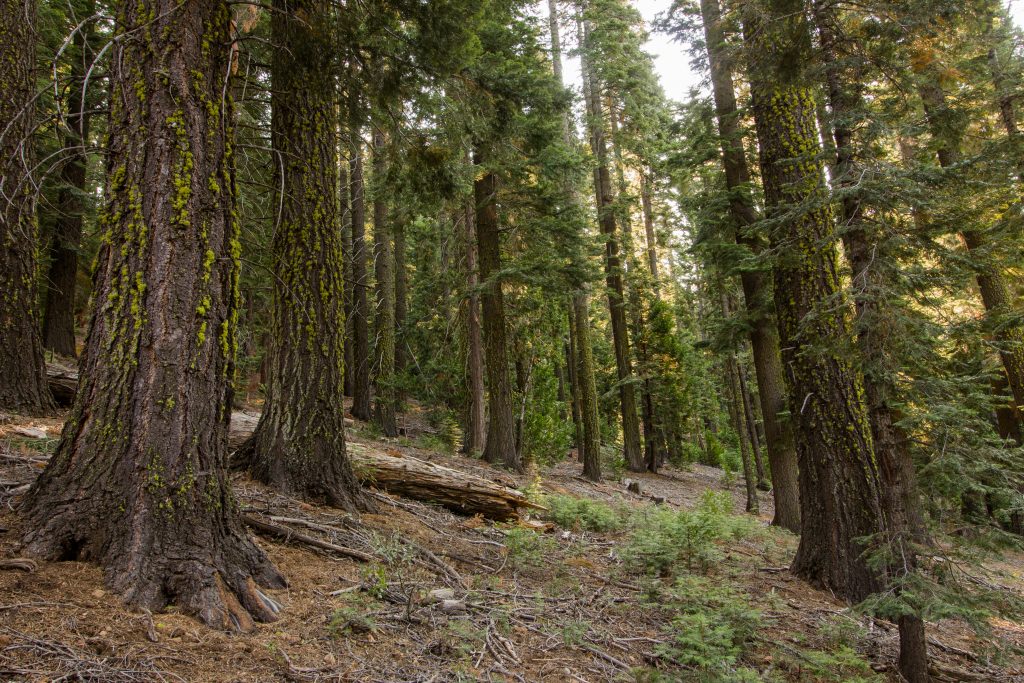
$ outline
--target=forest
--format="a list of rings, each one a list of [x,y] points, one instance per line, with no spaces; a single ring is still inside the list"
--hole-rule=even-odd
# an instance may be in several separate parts
[[[0,0],[0,681],[1024,681],[1024,139],[1017,113],[1024,90],[1024,37],[1002,0]],[[684,68],[667,74],[651,36]]]

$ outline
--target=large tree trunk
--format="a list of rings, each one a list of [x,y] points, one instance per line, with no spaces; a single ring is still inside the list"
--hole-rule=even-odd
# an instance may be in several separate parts
[[[4,89],[0,102],[0,379],[0,410],[14,410],[32,413],[47,413],[54,407],[46,382],[43,352],[38,327],[35,287],[37,223],[35,216],[35,192],[30,175],[33,143],[35,83],[34,79],[36,0],[0,0],[0,88]]]
[[[785,409],[784,373],[780,353],[778,333],[772,318],[771,283],[765,273],[747,268],[740,275],[746,307],[751,320],[750,337],[772,479],[775,514],[772,524],[797,532],[801,529],[797,457],[791,420],[779,416]],[[726,179],[730,193],[730,212],[737,225],[736,242],[757,254],[763,247],[763,239],[750,233],[750,227],[758,218],[749,190],[750,176],[745,157],[732,78],[732,68],[721,23],[719,0],[702,0],[701,7]]]
[[[868,565],[861,539],[884,531],[877,471],[862,384],[853,361],[841,351],[853,343],[847,308],[842,302],[834,226],[821,165],[813,89],[795,66],[810,62],[810,40],[801,0],[768,0],[745,16],[744,31],[749,54],[772,56],[751,72],[751,99],[760,148],[760,165],[769,217],[784,217],[771,230],[771,247],[779,256],[774,268],[774,292],[783,359],[789,390],[790,413],[793,417],[800,468],[801,538],[792,569],[796,574],[849,600],[860,600],[881,587],[880,574]]]
[[[477,290],[479,283],[479,275],[477,265],[477,241],[475,221],[475,210],[472,202],[467,202],[464,213],[464,226],[465,230],[467,285],[468,290],[466,323],[467,337],[467,385],[469,396],[467,431],[464,436],[463,452],[470,454],[483,450],[486,440],[484,362],[480,317],[480,296]]]
[[[79,246],[82,235],[87,162],[86,146],[89,138],[90,108],[85,95],[85,75],[90,63],[91,52],[88,45],[94,24],[90,20],[74,35],[69,68],[66,127],[64,131],[64,158],[59,177],[60,184],[56,204],[58,212],[50,252],[50,264],[47,282],[42,332],[44,348],[64,356],[73,357],[77,355],[75,332],[75,312]],[[93,2],[89,2],[81,8],[87,16],[94,14]]]
[[[181,4],[176,0],[125,0],[121,5],[111,63],[113,85],[106,204],[100,223],[105,226],[97,262],[93,317],[81,362],[81,386],[55,455],[28,494],[24,506],[26,551],[53,560],[91,560],[103,566],[108,586],[130,604],[157,610],[172,602],[216,628],[248,629],[253,619],[272,621],[278,608],[256,586],[284,587],[284,579],[246,534],[239,519],[226,471],[227,426],[230,414],[239,265],[234,173],[231,158],[234,111],[224,83],[230,72],[231,15],[226,1]]]
[[[274,260],[274,302],[266,395],[262,418],[252,437],[239,450],[235,459],[255,477],[285,493],[355,511],[369,508],[346,458],[343,417],[344,393],[344,295],[342,242],[336,209],[337,179],[335,100],[328,45],[317,37],[329,17],[326,0],[275,0],[270,26],[276,46],[273,60],[272,143],[281,160],[274,185],[280,188],[280,214],[272,245]]]
[[[355,418],[366,421],[370,420],[371,412],[367,275],[367,253],[365,237],[365,203],[362,146],[360,126],[356,123],[351,129],[350,175],[352,236],[352,294],[353,402],[351,412]],[[350,98],[354,120],[359,120],[358,112],[360,104],[358,95],[354,91]]]
[[[483,457],[489,462],[502,464],[515,471],[522,471],[523,467],[516,449],[512,389],[510,380],[504,300],[501,283],[497,276],[501,268],[500,251],[500,235],[496,203],[497,179],[493,173],[482,168],[484,160],[478,151],[474,156],[475,165],[480,167],[474,184],[479,271],[482,287],[481,296],[483,325],[482,326],[488,384],[489,423]]]
[[[619,388],[624,454],[627,466],[631,471],[640,472],[646,469],[640,438],[640,433],[625,306],[625,299],[617,233],[617,224],[612,204],[613,200],[604,129],[604,116],[599,84],[589,68],[588,60],[583,59],[583,67],[591,145],[595,157],[594,182],[600,229],[605,241],[605,270],[608,301]],[[584,25],[582,32],[585,45],[587,29]]]
[[[373,144],[373,213],[376,296],[376,312],[374,317],[375,335],[375,374],[374,381],[375,393],[373,420],[385,437],[397,437],[395,375],[395,293],[394,258],[387,212],[384,184],[387,171],[385,134],[379,129],[374,132]]]

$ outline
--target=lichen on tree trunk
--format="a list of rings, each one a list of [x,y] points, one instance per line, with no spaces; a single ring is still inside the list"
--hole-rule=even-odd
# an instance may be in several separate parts
[[[55,408],[46,383],[43,352],[38,326],[35,296],[35,255],[37,232],[35,188],[32,173],[35,85],[35,0],[1,0],[0,5],[0,85],[4,90],[0,102],[0,409],[45,414]]]
[[[216,628],[247,629],[253,620],[274,620],[277,607],[256,586],[284,587],[284,579],[243,530],[225,469],[237,312],[239,248],[232,152],[234,112],[225,79],[230,75],[231,16],[226,1],[181,4],[173,0],[127,0],[120,5],[111,64],[113,85],[106,195],[91,326],[81,362],[81,385],[56,453],[27,496],[24,508],[27,552],[50,559],[89,559],[104,567],[107,584],[129,603],[157,610],[172,602]]]
[[[317,39],[318,29],[329,17],[327,0],[275,0],[270,29],[280,49],[273,52],[272,143],[281,158],[274,184],[281,191],[279,220],[272,247],[276,274],[266,399],[261,419],[252,437],[240,448],[235,458],[257,478],[284,492],[352,511],[371,508],[368,499],[362,494],[345,453],[344,412],[344,297],[342,240],[336,211],[337,173],[335,130],[335,95],[329,69],[331,54],[327,44]]]
[[[774,56],[751,74],[751,100],[759,143],[760,161],[768,217],[775,220],[769,241],[778,256],[774,265],[774,297],[800,468],[801,538],[793,565],[793,572],[850,600],[861,600],[882,586],[880,574],[868,564],[862,539],[885,531],[880,499],[878,469],[874,456],[862,381],[848,351],[853,346],[849,308],[843,300],[838,267],[837,242],[820,159],[814,93],[801,70],[810,53],[810,37],[800,0],[767,0],[745,14],[743,30],[749,52]]]
[[[496,203],[497,179],[493,173],[483,168],[484,156],[478,151],[474,156],[474,163],[479,168],[478,177],[474,184],[479,271],[481,285],[482,327],[488,385],[489,422],[483,456],[488,462],[499,463],[512,470],[523,471],[522,463],[516,448],[508,349],[504,300],[501,282],[497,277],[501,269],[500,236]]]

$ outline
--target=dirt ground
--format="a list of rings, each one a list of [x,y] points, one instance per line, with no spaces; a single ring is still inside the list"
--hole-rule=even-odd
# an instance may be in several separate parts
[[[30,570],[0,570],[0,680],[23,681],[590,681],[709,680],[694,668],[674,660],[664,649],[673,637],[673,613],[658,602],[660,579],[631,574],[618,555],[628,531],[590,532],[528,520],[511,524],[464,517],[433,506],[376,492],[380,512],[354,520],[336,510],[308,505],[279,495],[239,475],[234,481],[242,509],[307,536],[368,553],[374,561],[364,562],[298,542],[257,536],[259,543],[288,578],[290,587],[271,593],[284,607],[279,620],[244,634],[218,633],[171,609],[159,614],[130,611],[105,590],[101,569],[91,564],[38,562]],[[898,680],[892,670],[897,644],[894,626],[850,613],[844,604],[792,577],[786,569],[797,544],[794,536],[766,528],[772,514],[770,494],[762,494],[759,535],[720,543],[718,561],[705,572],[710,585],[728,587],[756,608],[763,626],[737,662],[765,681]],[[708,489],[729,491],[742,511],[742,482],[726,480],[720,470],[699,466],[630,477],[641,482],[642,495],[628,493],[620,478],[594,484],[579,478],[579,465],[569,460],[527,476],[512,475],[479,461],[418,447],[430,428],[414,414],[403,418],[406,436],[385,446],[504,483],[640,509],[656,506],[691,508]],[[937,680],[1024,681],[1024,662],[1013,654],[992,655],[995,641],[1024,648],[1024,626],[994,619],[991,636],[981,637],[956,620],[928,624]],[[60,431],[60,419],[30,420],[9,416],[0,427],[0,559],[17,557],[22,529],[17,500],[44,465]],[[836,648],[836,630],[851,624],[856,635],[843,637],[851,656],[871,664],[867,673],[816,661],[815,652],[827,652],[838,662],[846,650]],[[1008,590],[1021,591],[1022,556],[1010,555],[991,574]],[[357,424],[348,435],[354,441],[375,442],[370,431]]]

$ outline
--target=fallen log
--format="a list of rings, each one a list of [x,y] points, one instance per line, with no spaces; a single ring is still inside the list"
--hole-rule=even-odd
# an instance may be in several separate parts
[[[55,363],[46,363],[46,369],[48,386],[54,399],[59,406],[66,407],[70,406],[73,402],[78,383],[78,373],[77,368],[66,367]]]
[[[392,494],[438,504],[457,512],[469,515],[478,514],[490,519],[505,520],[518,518],[518,508],[543,508],[527,500],[522,492],[478,476],[411,457],[389,453],[368,445],[349,442],[348,453],[357,476],[364,485],[378,488]],[[51,390],[62,405],[70,404],[77,386],[78,370],[47,363],[47,374]],[[229,433],[229,444],[232,449],[238,447],[255,430],[260,415],[235,410],[232,415]]]
[[[348,455],[357,476],[363,485],[375,487],[396,495],[441,505],[456,512],[471,515],[479,514],[489,519],[506,520],[518,518],[518,508],[542,508],[527,499],[522,492],[471,474],[411,457],[387,452],[365,444],[349,442],[347,446]],[[259,418],[251,413],[237,411],[232,414],[229,442],[233,448],[241,444],[254,430]]]

